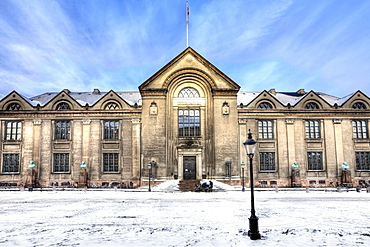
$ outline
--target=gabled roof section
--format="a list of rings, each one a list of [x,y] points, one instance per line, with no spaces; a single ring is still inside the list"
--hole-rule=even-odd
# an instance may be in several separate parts
[[[278,100],[274,97],[273,97],[271,93],[265,90],[258,94],[256,93],[250,93],[249,95],[245,93],[241,92],[238,93],[238,106],[241,102],[244,105],[244,101],[243,103],[242,101],[239,103],[240,96],[241,97],[247,102],[246,107],[251,108],[257,108],[259,103],[262,102],[267,102],[271,103],[274,107],[274,109],[279,109],[284,108],[284,105]],[[248,101],[249,96],[250,97],[254,95],[253,100],[251,97]]]
[[[112,90],[108,92],[101,92],[98,90],[94,90],[94,92],[69,92],[68,94],[71,99],[76,102],[81,106],[86,106],[86,104],[89,106],[93,106],[108,94],[112,91],[121,100],[125,101],[129,105],[133,106],[136,104],[141,106],[141,96],[139,92],[115,92]],[[40,106],[45,106],[56,97],[59,93],[53,92],[51,93],[45,93],[38,96],[33,97],[29,99],[35,105],[40,104]]]
[[[71,105],[72,103],[72,110],[82,109],[83,105],[83,102],[80,101],[80,102],[75,98],[70,95],[71,94],[73,94],[67,89],[65,89],[58,93],[52,93],[47,95],[48,100],[49,99],[43,106],[44,108],[49,110],[53,110],[55,104],[60,101],[69,102]],[[55,96],[50,99],[51,96]]]
[[[257,103],[264,100],[271,100],[271,97],[276,99],[282,106],[289,108],[304,109],[305,103],[314,101],[321,105],[322,109],[339,108],[337,107],[351,109],[354,102],[362,102],[370,108],[370,98],[366,95],[360,91],[350,94],[342,98],[337,97],[329,95],[324,93],[311,91],[307,93],[302,89],[295,92],[276,92],[274,88],[268,91],[265,90],[260,93],[258,92],[238,92],[238,105],[243,104],[247,108],[255,108]]]
[[[331,108],[331,106],[325,99],[325,98],[319,96],[319,94],[311,90],[311,91],[304,95],[294,106],[295,107],[303,109],[306,107],[304,105],[309,102],[314,102],[318,103],[321,107],[321,109],[324,109]]]
[[[363,102],[366,106],[367,104],[368,110],[370,107],[370,98],[359,90],[358,91],[343,98],[342,98],[340,102],[342,104],[337,104],[343,108],[352,108],[354,102]]]
[[[93,104],[94,108],[102,109],[104,107],[105,103],[115,101],[123,108],[127,108],[131,106],[135,106],[141,105],[141,97],[139,92],[116,92],[112,90],[110,90],[110,91],[106,93],[102,93],[103,96]]]
[[[20,94],[14,90],[6,96],[1,100],[0,101],[0,110],[5,110],[5,109],[8,104],[8,103],[15,102],[19,103],[22,107],[23,109],[21,110],[29,110],[34,108],[32,107],[38,105],[33,103],[35,102],[30,101],[30,99]]]
[[[218,76],[225,82],[227,82],[229,88],[231,88],[238,91],[241,87],[231,79],[207,60],[198,53],[193,49],[190,47],[188,47],[181,53],[173,59],[148,79],[139,86],[139,91],[144,91],[149,89],[151,83],[160,77],[165,73],[169,71],[172,67],[173,71],[178,71],[182,69],[189,68],[193,68],[190,66],[187,67],[183,66],[180,68],[175,66],[180,62],[180,61],[190,54],[193,58],[195,58],[198,62]],[[158,89],[160,88],[158,87],[154,87]]]

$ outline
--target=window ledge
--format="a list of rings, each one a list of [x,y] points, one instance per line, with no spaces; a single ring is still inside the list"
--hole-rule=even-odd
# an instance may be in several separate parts
[[[276,173],[276,170],[264,170],[262,171],[258,171],[261,173]]]
[[[102,140],[102,143],[111,144],[115,144],[120,143],[120,140],[118,139],[106,139]]]
[[[54,143],[71,143],[72,141],[73,140],[61,139],[54,139]]]
[[[325,172],[325,170],[307,170],[307,172]]]
[[[318,139],[312,138],[306,138],[306,140],[305,138],[306,142],[315,142],[315,143],[319,142],[323,142],[323,139],[321,138],[316,138]]]
[[[355,138],[352,140],[356,143],[359,143],[370,142],[370,139],[368,138]]]
[[[186,137],[182,136],[178,136],[179,139],[182,140],[195,140],[203,138],[200,136],[190,136]]]

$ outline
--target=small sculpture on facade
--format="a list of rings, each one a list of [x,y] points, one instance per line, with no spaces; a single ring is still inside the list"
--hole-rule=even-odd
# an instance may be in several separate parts
[[[298,169],[298,165],[296,161],[294,161],[292,167],[292,169]]]
[[[30,165],[29,163],[28,168],[31,170],[33,170],[33,169],[36,165],[35,166],[34,161],[30,161]]]
[[[82,170],[86,169],[86,165],[85,161],[82,161],[82,164],[80,166]]]
[[[348,170],[349,169],[349,165],[348,167],[347,162],[343,162],[342,168],[344,169],[342,170]]]

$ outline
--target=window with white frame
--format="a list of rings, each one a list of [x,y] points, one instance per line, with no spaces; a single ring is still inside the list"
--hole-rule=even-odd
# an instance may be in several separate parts
[[[354,120],[352,121],[353,131],[353,138],[358,139],[364,139],[368,138],[368,121],[366,120]]]
[[[108,173],[115,173],[119,172],[119,154],[117,153],[104,153],[103,156],[103,172]]]
[[[106,104],[104,109],[107,110],[117,110],[119,109],[119,105],[118,104],[114,102],[109,102],[111,103]]]
[[[306,136],[307,139],[319,139],[321,138],[320,131],[320,120],[305,120],[305,124]]]
[[[273,139],[274,137],[273,124],[273,120],[259,120],[258,123],[259,140],[260,139]]]
[[[369,171],[370,169],[370,152],[357,152],[355,153],[356,161],[356,170],[359,171]]]
[[[182,109],[178,110],[178,133],[179,137],[199,137],[200,135],[200,110],[198,109]]]
[[[191,98],[198,98],[200,97],[199,92],[195,89],[191,87],[188,87],[184,88],[179,92],[178,97]]]
[[[2,169],[2,173],[18,173],[19,171],[19,154],[3,154],[3,160]]]
[[[5,140],[10,141],[17,141],[21,140],[22,130],[22,122],[20,121],[8,121],[6,122],[5,123]]]
[[[71,108],[69,104],[65,102],[61,102],[63,103],[59,103],[56,107],[56,110],[62,111],[65,110],[71,110]]]
[[[261,152],[259,153],[260,159],[259,161],[260,165],[260,171],[274,171],[276,170],[275,165],[275,152]]]
[[[12,111],[17,111],[22,110],[22,108],[20,104],[16,103],[12,103],[8,105],[6,109]]]
[[[323,163],[322,152],[308,152],[307,155],[308,170],[311,171],[319,171],[323,170]]]
[[[104,139],[107,140],[118,140],[119,138],[119,121],[115,120],[111,120],[113,121],[104,121]]]
[[[367,109],[366,105],[362,102],[357,102],[352,105],[352,109],[360,110],[365,109]]]
[[[71,126],[70,121],[55,121],[55,139],[58,140],[70,140],[70,138]]]
[[[54,153],[53,170],[54,173],[68,173],[70,172],[69,157],[69,153]]]
[[[266,110],[271,109],[273,108],[271,104],[268,102],[263,102],[259,104],[257,108],[257,109]]]
[[[310,102],[305,105],[305,109],[311,110],[315,110],[320,109],[318,104],[314,102]]]

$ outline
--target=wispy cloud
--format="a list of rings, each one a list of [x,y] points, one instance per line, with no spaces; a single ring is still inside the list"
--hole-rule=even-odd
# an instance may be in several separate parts
[[[178,54],[185,49],[185,1],[156,1],[132,0],[90,1],[35,0],[31,1],[11,0],[1,0],[0,8],[0,98],[14,90],[26,95],[31,96],[50,91],[59,91],[65,88],[75,91],[90,91],[94,88],[99,88],[104,91],[113,90],[136,90],[139,85]],[[297,1],[289,0],[253,1],[238,0],[232,1],[218,0],[190,1],[190,24],[189,41],[191,46],[211,62],[242,86],[242,91],[260,91],[274,87],[279,91],[297,90],[302,87],[340,96],[346,95],[359,89],[370,95],[370,88],[367,77],[370,64],[370,32],[368,28],[370,17],[370,2],[361,0],[343,1]]]

